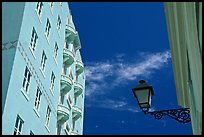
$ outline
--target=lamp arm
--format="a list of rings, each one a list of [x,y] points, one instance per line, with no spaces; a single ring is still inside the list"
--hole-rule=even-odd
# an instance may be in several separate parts
[[[144,113],[146,114],[150,114],[154,116],[157,120],[161,119],[164,115],[166,115],[172,118],[173,119],[174,119],[181,123],[187,123],[191,121],[190,114],[190,108],[181,108],[179,109],[164,110],[149,112]]]

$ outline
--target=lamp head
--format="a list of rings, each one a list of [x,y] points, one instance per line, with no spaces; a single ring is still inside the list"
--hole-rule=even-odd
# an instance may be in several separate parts
[[[152,86],[149,86],[144,80],[140,80],[136,87],[132,89],[134,95],[137,100],[138,103],[140,107],[144,113],[147,113],[149,109],[151,106],[151,98],[153,94],[154,96],[154,92]]]

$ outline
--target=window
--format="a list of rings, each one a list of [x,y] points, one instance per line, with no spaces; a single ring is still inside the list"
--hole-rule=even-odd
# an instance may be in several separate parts
[[[72,99],[70,94],[68,97],[68,99],[70,103],[71,106],[72,103]]]
[[[46,27],[45,34],[47,38],[49,37],[50,33],[51,25],[49,19],[47,19]]]
[[[28,89],[30,84],[31,74],[27,67],[27,65],[25,71],[24,75],[23,86],[23,90],[27,93],[28,93]]]
[[[53,72],[52,71],[51,80],[51,87],[50,88],[52,91],[53,93],[54,87],[55,76]]]
[[[57,26],[57,30],[59,31],[60,30],[61,22],[60,16],[58,14]]]
[[[78,81],[79,77],[78,73],[77,75],[76,73],[76,81]]]
[[[58,46],[56,42],[55,44],[54,55],[54,59],[56,59],[58,54]]]
[[[75,121],[73,119],[72,124],[72,129],[74,132],[75,128]]]
[[[60,2],[60,6],[64,5],[63,4],[63,2]]]
[[[46,120],[45,124],[46,122],[46,126],[48,126],[50,121],[51,110],[49,106],[47,107]]]
[[[24,122],[18,114],[17,117],[14,130],[14,135],[21,135],[22,133],[22,127]]]
[[[69,68],[69,77],[73,80],[74,80],[73,73],[72,74],[72,70],[73,69]]]
[[[39,17],[41,16],[42,12],[43,2],[37,2],[37,5],[36,10]]]
[[[66,127],[67,133],[66,133],[67,135],[70,131],[70,128],[68,122],[66,122]]]
[[[67,42],[65,40],[64,47],[65,48],[69,48],[67,46]]]
[[[61,129],[62,125],[61,124],[57,124],[57,135],[60,135],[61,133]]]
[[[53,6],[54,2],[50,2],[50,7],[53,8]]]
[[[50,2],[50,9],[52,14],[53,14],[53,10],[54,2]]]
[[[74,97],[74,105],[76,105],[77,101],[77,97],[75,95]]]
[[[38,86],[37,90],[35,102],[35,107],[39,112],[40,105],[40,101],[42,93],[39,88]]]
[[[45,65],[47,58],[44,51],[43,52],[41,62],[41,69],[44,73],[45,69],[46,63]]]
[[[61,92],[60,95],[60,104],[62,104],[63,106],[64,102],[64,96]]]
[[[34,135],[34,134],[30,129],[30,135]]]
[[[62,74],[66,75],[66,68],[63,64],[62,70]]]
[[[31,41],[30,46],[31,44],[31,50],[34,52],[36,48],[36,44],[38,39],[38,36],[33,26],[32,34]]]

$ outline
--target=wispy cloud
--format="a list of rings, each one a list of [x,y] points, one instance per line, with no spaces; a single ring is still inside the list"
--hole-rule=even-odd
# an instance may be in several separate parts
[[[137,80],[138,77],[148,77],[152,74],[157,70],[161,69],[164,65],[168,63],[171,56],[170,51],[163,51],[165,52],[151,53],[142,53],[141,56],[140,61],[136,60],[132,63],[128,60],[124,61],[123,56],[124,58],[125,54],[118,54],[115,59],[111,60],[108,60],[104,62],[87,62],[85,67],[86,71],[86,97],[99,94],[106,94],[111,90],[120,85],[120,86],[124,85],[128,83],[128,81],[132,81]]]
[[[127,101],[120,100],[105,99],[101,100],[93,100],[95,101],[91,100],[94,102],[91,102],[91,103],[95,102],[94,103],[94,105],[90,105],[90,104],[90,102],[88,106],[87,104],[86,107],[97,107],[109,109],[113,110],[122,111],[137,112],[139,112],[138,108],[137,108],[134,106],[129,105]]]

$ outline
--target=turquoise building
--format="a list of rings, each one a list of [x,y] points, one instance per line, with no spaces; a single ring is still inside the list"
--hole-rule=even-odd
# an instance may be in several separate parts
[[[85,81],[84,66],[81,58],[80,51],[81,45],[78,32],[76,30],[72,18],[68,3],[62,2],[3,2],[2,5],[2,135],[9,135],[17,134],[26,135],[79,135],[83,134],[84,101],[85,93]]]
[[[167,26],[171,51],[173,68],[175,81],[177,98],[179,106],[191,108],[190,109],[191,120],[193,135],[202,135],[202,76],[202,2],[164,2],[165,9]]]

